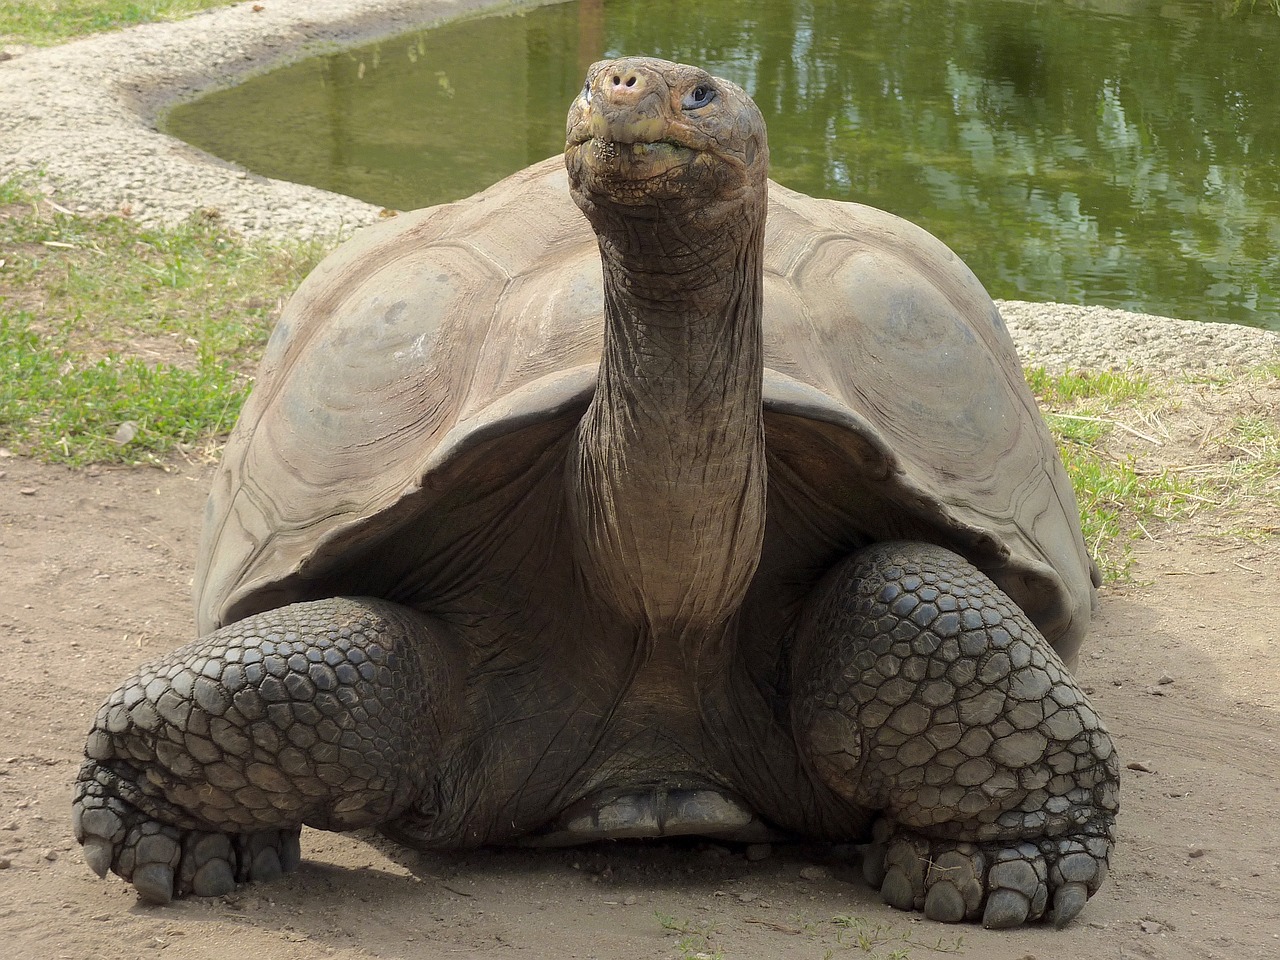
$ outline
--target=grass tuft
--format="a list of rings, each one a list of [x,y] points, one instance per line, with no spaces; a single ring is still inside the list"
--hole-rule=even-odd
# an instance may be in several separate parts
[[[1128,425],[1124,418],[1140,420],[1139,403],[1154,399],[1150,379],[1136,373],[1066,371],[1055,375],[1038,366],[1026,369],[1026,379],[1045,410],[1045,420],[1057,440],[1063,462],[1077,494],[1085,541],[1107,580],[1126,576],[1132,561],[1133,543],[1157,524],[1187,517],[1199,504],[1196,484],[1165,469],[1151,470],[1141,466],[1134,457],[1116,454],[1107,449],[1107,442],[1118,429],[1158,443],[1140,429]]]
[[[232,238],[208,213],[172,229],[147,228],[122,216],[82,217],[71,214],[19,182],[0,181],[0,443],[30,457],[76,465],[91,462],[138,462],[162,458],[178,448],[215,442],[234,423],[267,335],[285,299],[327,250],[318,242],[281,246]]]
[[[1087,372],[1069,370],[1061,374],[1051,375],[1044,367],[1033,367],[1026,370],[1026,378],[1033,391],[1045,405],[1056,407],[1090,401],[1117,403],[1140,398],[1148,394],[1150,390],[1150,379],[1136,373],[1119,373],[1111,371]]]

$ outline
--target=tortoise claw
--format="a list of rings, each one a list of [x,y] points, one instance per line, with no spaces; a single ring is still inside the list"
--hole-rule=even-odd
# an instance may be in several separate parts
[[[895,866],[887,869],[881,888],[881,895],[885,903],[900,910],[909,911],[914,909],[915,899],[914,887],[904,870],[899,867]]]
[[[1081,882],[1072,882],[1061,887],[1057,890],[1054,896],[1052,916],[1054,927],[1061,929],[1081,912],[1088,898],[1088,891],[1086,885]]]
[[[147,902],[158,905],[164,905],[170,903],[173,897],[174,883],[174,873],[172,867],[157,863],[149,863],[134,869],[132,882],[140,898]]]
[[[83,853],[85,861],[94,873],[100,878],[105,878],[111,867],[114,855],[114,847],[109,839],[95,836],[85,837],[83,844]]]
[[[982,921],[984,927],[988,929],[1006,929],[1019,926],[1028,920],[1030,901],[1019,891],[1007,888],[1002,888],[991,893],[988,898]]]

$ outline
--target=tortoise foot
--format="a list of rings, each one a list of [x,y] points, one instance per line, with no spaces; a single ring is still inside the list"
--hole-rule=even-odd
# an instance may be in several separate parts
[[[941,920],[981,920],[989,927],[1013,926],[1051,914],[1059,925],[1074,917],[1105,876],[1119,803],[1118,760],[1106,728],[1069,672],[1026,616],[992,582],[959,556],[928,544],[887,543],[857,553],[817,590],[799,638],[793,711],[797,738],[815,774],[849,801],[882,817],[866,861],[867,876],[890,904]]]
[[[74,828],[90,867],[102,877],[110,870],[135,886],[142,899],[163,904],[176,896],[226,894],[237,882],[271,879],[297,866],[301,825],[341,831],[384,823],[406,810],[421,794],[438,745],[443,700],[451,686],[445,659],[433,654],[431,623],[416,613],[381,601],[340,598],[297,604],[249,617],[147,665],[117,689],[100,710],[88,738],[73,807]]]
[[[82,773],[74,806],[74,829],[88,865],[101,878],[111,871],[133,885],[141,900],[163,905],[180,896],[219,896],[231,892],[238,883],[271,881],[296,868],[300,862],[299,828],[262,830],[242,833],[230,833],[182,828],[153,818],[111,792],[111,783],[118,778],[112,770],[89,762]]]
[[[1060,928],[1076,917],[1105,880],[1112,843],[1107,835],[1060,837],[1002,844],[933,839],[883,819],[877,822],[872,842],[863,849],[863,873],[869,884],[879,889],[884,902],[898,909],[920,911],[934,921],[954,923],[980,921],[989,929],[1005,929],[1047,918]]]

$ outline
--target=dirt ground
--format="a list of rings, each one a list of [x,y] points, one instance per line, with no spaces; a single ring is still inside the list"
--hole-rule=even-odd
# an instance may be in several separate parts
[[[1280,954],[1280,649],[1275,618],[1280,592],[1280,515],[1250,515],[1254,538],[1222,533],[1230,524],[1210,512],[1139,546],[1133,583],[1104,589],[1102,614],[1078,671],[1116,736],[1125,764],[1119,845],[1109,883],[1066,931],[1039,928],[997,933],[915,919],[881,905],[839,850],[775,848],[762,860],[722,845],[610,846],[551,852],[482,852],[454,858],[420,857],[361,837],[303,832],[304,862],[296,875],[215,899],[146,907],[116,878],[99,882],[82,862],[70,831],[69,798],[84,735],[98,703],[136,663],[186,641],[193,630],[188,595],[202,505],[211,473],[208,466],[71,470],[0,457],[0,636],[7,652],[0,665],[0,955],[13,958],[243,957],[276,960],[328,957],[726,958],[931,957],[954,954],[985,960],[1072,958],[1269,958]],[[837,917],[863,918],[862,925],[840,925]]]

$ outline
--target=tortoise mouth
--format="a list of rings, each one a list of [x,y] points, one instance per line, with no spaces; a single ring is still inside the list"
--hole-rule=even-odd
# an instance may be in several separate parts
[[[584,158],[606,163],[631,161],[636,162],[677,159],[687,161],[697,154],[697,150],[672,138],[653,140],[622,140],[591,136],[587,136],[569,147],[578,150]]]
[[[602,183],[640,182],[666,178],[687,168],[696,160],[700,151],[670,139],[631,142],[592,137],[588,137],[570,147],[583,171]]]

